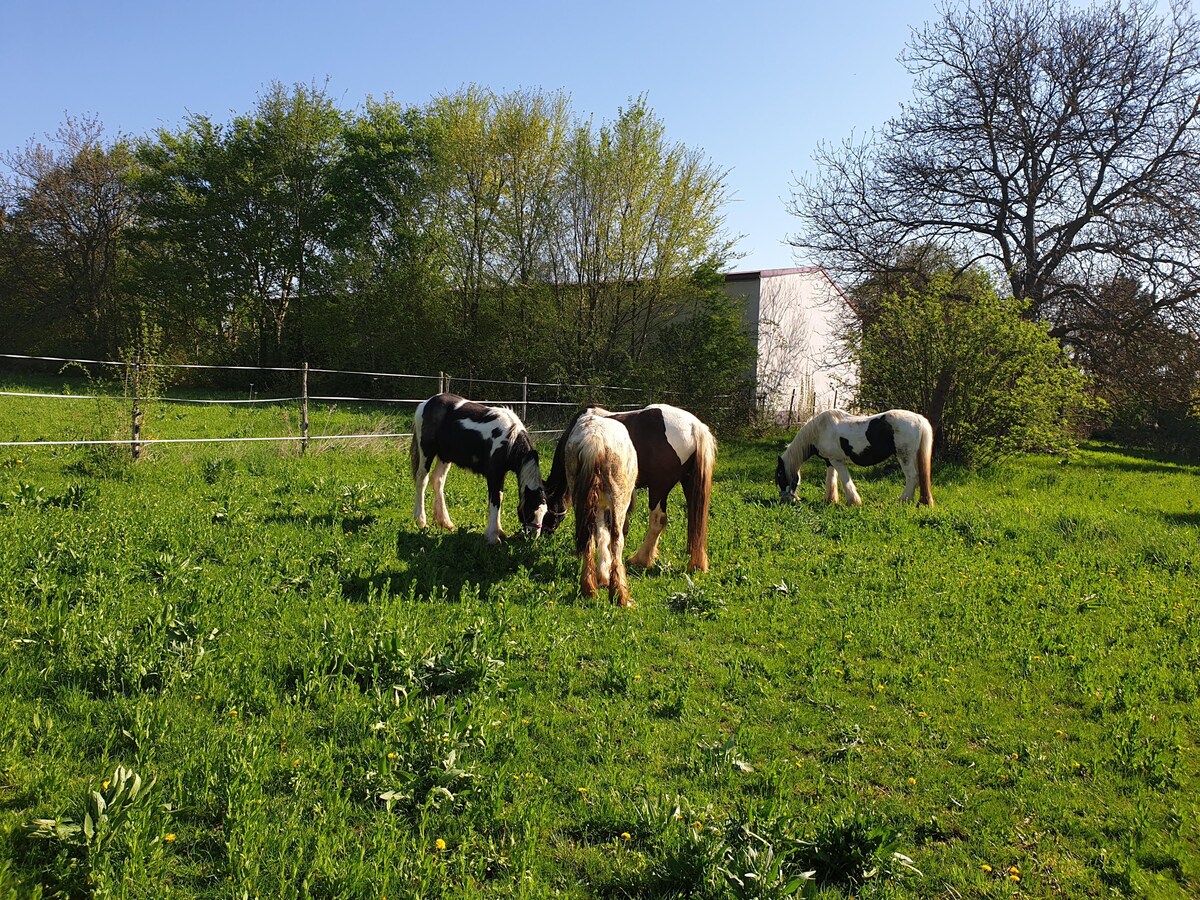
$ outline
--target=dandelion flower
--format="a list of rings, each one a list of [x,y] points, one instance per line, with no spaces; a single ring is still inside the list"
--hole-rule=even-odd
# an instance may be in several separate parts
[[[993,868],[989,865],[985,863],[981,865],[981,870],[985,873],[989,874],[993,872]]]
[[[1011,865],[1008,871],[1010,875],[1020,875],[1020,870],[1017,865]]]
[[[444,851],[446,848],[446,842],[442,838],[438,838],[435,842],[435,846],[436,850],[440,851]]]
[[[164,837],[165,842],[174,842],[177,837],[175,833],[167,833]]]
[[[916,781],[915,777],[909,777],[907,780],[909,785],[916,785]]]
[[[631,835],[627,832],[622,832],[620,836],[622,840],[627,841],[631,840]]]

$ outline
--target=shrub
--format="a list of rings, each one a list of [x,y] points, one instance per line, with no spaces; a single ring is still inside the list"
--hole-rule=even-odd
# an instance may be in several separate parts
[[[863,405],[883,409],[895,407],[917,410],[930,418],[937,434],[936,447],[940,458],[973,466],[991,463],[1011,454],[1028,451],[1061,452],[1074,445],[1077,427],[1086,412],[1085,379],[1042,323],[1023,320],[1023,302],[998,296],[987,277],[973,271],[956,277],[944,272],[932,275],[921,291],[905,288],[882,297],[856,349],[861,374],[860,397]]]

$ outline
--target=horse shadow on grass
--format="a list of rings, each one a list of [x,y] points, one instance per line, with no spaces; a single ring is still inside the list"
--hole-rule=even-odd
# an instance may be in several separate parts
[[[410,531],[402,529],[396,535],[396,562],[367,576],[355,575],[342,578],[342,595],[352,602],[367,602],[372,595],[389,596],[411,596],[421,599],[454,602],[460,601],[465,590],[477,591],[479,596],[486,596],[493,586],[510,578],[523,568],[531,572],[540,570],[544,563],[544,550],[521,535],[511,537],[497,545],[488,545],[480,532],[461,529],[452,532],[436,531]]]

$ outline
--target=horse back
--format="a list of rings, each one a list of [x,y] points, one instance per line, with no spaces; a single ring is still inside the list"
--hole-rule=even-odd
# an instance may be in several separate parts
[[[612,414],[611,418],[622,423],[627,429],[638,458],[638,487],[650,487],[654,485],[673,485],[682,480],[693,462],[696,449],[689,419],[694,418],[684,411],[656,405],[639,410]],[[690,427],[685,429],[680,426],[685,423]]]

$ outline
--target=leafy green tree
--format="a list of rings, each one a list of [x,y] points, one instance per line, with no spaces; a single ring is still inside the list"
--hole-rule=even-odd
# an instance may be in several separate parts
[[[342,152],[330,168],[330,190],[337,199],[337,217],[331,233],[326,302],[310,319],[310,342],[328,364],[350,368],[387,368],[409,371],[437,370],[432,349],[447,342],[447,318],[438,288],[428,200],[432,158],[426,120],[420,110],[388,100],[368,100],[362,113],[348,117],[342,135]]]
[[[144,289],[177,323],[202,325],[221,334],[228,355],[236,360],[275,365],[305,354],[305,300],[323,295],[327,249],[336,216],[336,203],[326,181],[339,152],[343,118],[323,89],[298,85],[289,90],[276,83],[260,98],[253,114],[236,117],[226,128],[203,116],[191,116],[180,134],[159,131],[156,141],[143,141],[139,147],[145,264],[141,271]]]
[[[860,399],[864,406],[880,409],[896,407],[912,409],[926,415],[935,427],[937,452],[945,458],[971,465],[985,464],[1020,451],[1060,451],[1072,445],[1077,425],[1087,409],[1084,378],[1043,325],[1024,319],[1025,302],[998,296],[988,278],[976,269],[960,275],[945,271],[932,274],[922,290],[903,289],[879,298],[873,320],[866,327],[856,351],[861,376]]]

